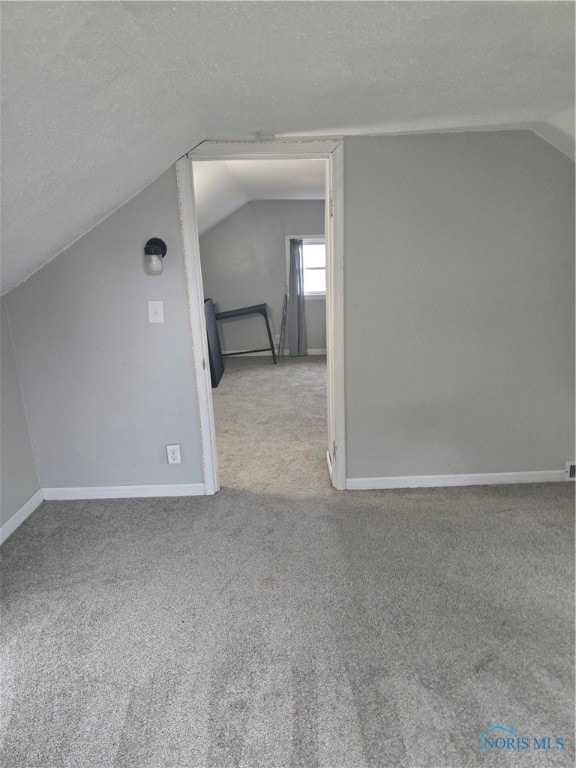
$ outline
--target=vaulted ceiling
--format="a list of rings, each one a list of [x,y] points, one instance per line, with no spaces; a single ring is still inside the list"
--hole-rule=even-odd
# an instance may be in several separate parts
[[[2,2],[2,264],[3,292],[23,280],[166,170],[177,158],[206,138],[249,136],[264,131],[278,134],[327,135],[522,126],[563,138],[573,122],[574,80],[574,5],[568,2]]]
[[[199,235],[203,234],[250,200],[302,200],[325,199],[325,161],[318,159],[262,160],[202,161],[193,163],[196,207]]]

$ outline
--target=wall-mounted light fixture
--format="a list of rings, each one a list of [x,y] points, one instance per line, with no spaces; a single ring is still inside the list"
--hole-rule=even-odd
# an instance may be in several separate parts
[[[163,269],[163,259],[167,251],[167,247],[165,242],[158,238],[152,238],[147,241],[144,250],[144,259],[146,272],[150,275],[158,275],[162,273]]]

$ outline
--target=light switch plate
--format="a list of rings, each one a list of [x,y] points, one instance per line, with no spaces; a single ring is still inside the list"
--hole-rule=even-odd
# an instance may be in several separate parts
[[[148,301],[148,319],[149,323],[164,323],[163,301]]]

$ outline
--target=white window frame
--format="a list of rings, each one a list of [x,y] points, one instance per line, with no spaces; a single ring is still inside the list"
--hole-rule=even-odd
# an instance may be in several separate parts
[[[289,286],[290,260],[290,240],[295,239],[311,242],[317,241],[323,243],[326,249],[327,245],[325,235],[291,235],[285,237],[286,259],[286,285]],[[326,300],[327,290],[323,292],[305,293],[304,296],[305,300]],[[326,289],[327,287],[328,266],[327,264],[328,254],[326,254],[326,265],[325,269],[326,273]]]

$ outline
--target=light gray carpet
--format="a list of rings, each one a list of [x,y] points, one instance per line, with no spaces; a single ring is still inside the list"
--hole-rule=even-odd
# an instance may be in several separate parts
[[[283,357],[275,367],[269,356],[263,357],[225,357],[226,370],[218,388],[213,390],[220,478],[222,487],[289,492],[293,490],[331,488],[326,461],[327,439],[326,358],[318,356],[302,358]]]
[[[2,765],[6,768],[200,768],[355,768],[467,766],[564,766],[573,764],[573,485],[561,484],[343,493],[330,490],[323,476],[314,488],[307,458],[300,470],[309,479],[297,491],[264,488],[269,479],[235,478],[228,467],[224,490],[214,498],[65,502],[45,502],[3,546],[3,628]],[[515,727],[518,735],[564,737],[569,748],[561,752],[479,753],[477,733],[494,724]]]

